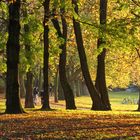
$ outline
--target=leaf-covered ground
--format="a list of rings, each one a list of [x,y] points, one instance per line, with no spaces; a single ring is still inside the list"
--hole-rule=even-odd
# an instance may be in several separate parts
[[[53,98],[51,98],[51,107],[58,110],[46,111],[40,111],[36,109],[41,108],[40,104],[34,109],[28,109],[26,114],[18,115],[10,115],[2,114],[5,109],[5,99],[1,96],[0,103],[0,140],[18,140],[16,139],[23,140],[34,140],[38,139],[51,140],[98,140],[102,139],[105,140],[140,140],[140,112],[134,112],[137,108],[137,104],[122,104],[123,97],[124,98],[131,96],[131,98],[138,98],[137,93],[132,94],[128,93],[111,93],[110,98],[112,106],[113,111],[105,111],[107,112],[101,111],[102,112],[96,111],[90,111],[91,103],[91,99],[88,97],[82,97],[76,98],[76,104],[79,110],[72,111],[64,109],[65,105],[64,101],[59,101],[59,103],[54,103]],[[24,101],[22,101],[23,105],[24,107]]]
[[[61,140],[66,139],[73,140],[77,139],[82,140],[111,139],[109,140],[124,139],[140,139],[140,113],[132,112],[125,113],[123,112],[110,112],[112,111],[106,112],[84,111],[71,111],[59,110],[55,110],[53,111],[36,111],[30,112],[26,114],[20,115],[6,115],[4,114],[0,116],[0,138],[5,140],[6,139],[28,139],[26,140],[34,139],[32,140],[39,139],[45,139],[43,140],[50,139],[59,139]]]

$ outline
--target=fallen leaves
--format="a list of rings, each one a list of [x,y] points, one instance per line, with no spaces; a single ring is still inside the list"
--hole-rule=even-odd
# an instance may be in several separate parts
[[[89,139],[106,139],[116,137],[136,137],[136,136],[140,138],[140,114],[113,114],[113,112],[106,113],[102,112],[86,111],[71,111],[57,110],[59,111],[43,112],[44,111],[30,112],[29,114],[17,115],[1,115],[0,120],[0,138],[11,139],[13,140],[14,138],[23,139],[76,139],[80,139],[84,140],[84,139],[88,140]]]

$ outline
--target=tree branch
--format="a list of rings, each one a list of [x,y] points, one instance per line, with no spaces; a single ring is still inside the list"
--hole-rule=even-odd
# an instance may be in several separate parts
[[[139,7],[140,7],[140,3],[135,0],[132,0],[133,3]]]
[[[135,49],[137,53],[139,58],[140,58],[140,53],[138,48],[135,48]]]
[[[140,18],[140,15],[135,14],[133,11],[130,12],[136,17]]]

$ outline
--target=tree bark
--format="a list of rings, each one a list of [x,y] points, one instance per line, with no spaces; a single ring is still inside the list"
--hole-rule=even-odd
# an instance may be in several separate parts
[[[39,79],[38,77],[39,81],[39,87],[38,88],[40,92],[42,89],[42,77],[43,79],[42,74],[42,68],[40,66],[39,73]]]
[[[100,92],[102,101],[106,106],[108,109],[108,110],[112,110],[111,109],[109,98],[107,89],[106,85],[105,72],[105,54],[106,50],[104,48],[103,52],[100,53],[102,54],[98,55],[98,61],[97,72],[96,81],[95,85],[97,90]],[[99,39],[98,42],[100,42]]]
[[[98,55],[97,62],[98,60],[97,68],[97,72],[95,85],[97,90],[98,90],[101,95],[102,102],[107,106],[105,107],[109,109],[107,110],[111,110],[111,109],[108,93],[106,85],[105,68],[105,60],[106,52],[106,48],[104,48],[102,52]],[[97,47],[98,49],[102,47],[103,44],[104,46],[106,42],[105,41],[105,36],[106,26],[107,10],[107,0],[100,0],[100,23],[99,36],[97,44]]]
[[[33,75],[31,71],[29,71],[29,73],[28,71],[26,75],[27,77],[26,86],[26,90],[25,103],[25,108],[34,108],[33,96],[32,92],[33,94],[32,82],[33,84]]]
[[[56,30],[58,35],[58,39],[61,38],[63,38],[64,41],[59,47],[62,51],[60,55],[59,64],[59,73],[61,85],[64,93],[66,104],[66,109],[76,109],[74,98],[73,92],[68,82],[66,75],[66,48],[67,32],[67,25],[66,21],[64,17],[64,13],[65,13],[64,9],[61,9],[61,16],[62,14],[61,18],[62,22],[63,33],[61,33],[61,32],[58,20],[54,17],[54,19],[52,21],[54,26]]]
[[[57,103],[58,101],[58,86],[59,82],[58,84],[59,80],[59,72],[58,67],[55,75],[55,79],[54,90],[54,102]]]
[[[18,75],[18,70],[19,56],[20,46],[19,42],[20,26],[20,14],[19,16],[20,10],[20,0],[16,0],[15,2],[11,3],[10,2],[9,9],[9,19],[8,32],[9,36],[8,37],[6,55],[7,53],[7,66],[6,83],[6,108],[5,113],[12,114],[16,114],[23,113],[24,111],[22,108],[20,100],[19,90]]]
[[[83,40],[81,30],[80,24],[73,16],[73,23],[74,29],[76,40],[78,50],[80,61],[82,71],[84,79],[85,79],[85,82],[87,86],[89,93],[93,103],[92,104],[92,108],[90,109],[95,110],[107,110],[106,106],[103,103],[100,97],[100,95],[93,84],[92,81],[89,71],[87,63],[87,60],[83,44]],[[72,4],[74,5],[74,9],[77,14],[78,14],[78,9],[77,0],[72,0]]]
[[[30,28],[29,23],[25,23],[27,24],[24,24],[24,37],[25,35],[24,39],[25,51],[25,55],[29,65],[30,65],[30,69],[29,67],[28,72],[26,72],[26,88],[25,103],[25,108],[34,108],[33,96],[32,92],[33,80],[33,76],[31,68],[32,62],[31,47],[31,43],[32,43],[29,37],[30,33],[31,35],[30,30]],[[23,15],[23,17],[26,18],[28,17],[27,8],[24,4]],[[24,3],[26,3],[26,0],[23,0]]]
[[[48,89],[49,85],[48,80],[48,76],[49,60],[49,28],[48,24],[50,11],[49,8],[50,4],[50,0],[45,0],[43,7],[44,5],[44,19],[43,23],[44,29],[44,60],[43,75],[43,80],[44,78],[43,87],[44,90],[43,95],[43,101],[42,108],[40,109],[45,110],[50,110],[49,97],[49,91]]]
[[[59,75],[58,84],[58,100],[65,100],[64,94],[61,84],[60,80],[60,76]]]

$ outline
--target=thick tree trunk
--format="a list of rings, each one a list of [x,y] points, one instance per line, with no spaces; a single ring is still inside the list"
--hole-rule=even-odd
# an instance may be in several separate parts
[[[62,51],[60,55],[59,68],[59,72],[61,85],[63,89],[64,94],[66,102],[66,109],[76,109],[74,98],[73,92],[67,80],[65,68],[66,53],[65,46],[64,44],[62,49],[62,45],[61,44]]]
[[[33,75],[31,69],[30,71],[30,67],[28,71],[26,74],[27,79],[26,84],[26,89],[25,104],[25,108],[34,108],[33,95],[32,89],[33,83]],[[25,39],[24,43],[25,43],[26,58],[29,62],[29,65],[33,65],[30,63],[32,62],[31,59],[32,61],[31,54],[31,42],[30,42]],[[24,31],[26,36],[28,36],[30,33],[30,29],[29,24],[25,24],[24,27]],[[25,10],[25,14],[27,17],[27,10]]]
[[[33,94],[32,82],[33,84],[33,76],[32,72],[28,71],[30,72],[27,72],[26,76],[27,76],[26,86],[26,90],[25,103],[25,108],[34,108],[33,96],[32,92]]]
[[[43,22],[44,30],[44,62],[43,73],[43,77],[44,81],[43,86],[44,91],[43,94],[43,99],[42,110],[50,110],[49,97],[49,93],[48,86],[49,88],[48,79],[48,75],[49,59],[49,28],[48,24],[50,11],[49,10],[50,0],[45,0],[44,5],[44,22],[43,20],[44,24]]]
[[[96,81],[95,85],[97,90],[100,92],[102,101],[106,106],[108,109],[108,110],[112,110],[111,109],[109,98],[107,89],[106,85],[105,72],[105,51],[106,51],[104,48],[103,52],[100,53],[102,54],[98,55],[98,59],[97,74]]]
[[[98,59],[96,60],[98,60],[97,71],[96,81],[95,85],[97,90],[98,90],[101,95],[102,102],[107,106],[105,107],[109,109],[107,110],[111,110],[111,109],[108,93],[106,85],[105,68],[105,63],[106,49],[104,48],[102,52],[98,55]],[[107,9],[107,0],[100,0],[100,24],[101,28],[99,30],[99,38],[97,44],[97,48],[103,47],[101,46],[105,44],[105,37],[106,25]]]
[[[6,108],[5,113],[14,114],[22,113],[24,112],[21,105],[20,100],[19,90],[18,75],[18,71],[19,55],[20,47],[19,43],[20,25],[20,21],[19,23],[20,17],[19,13],[20,9],[20,0],[16,0],[16,2],[10,3],[9,8],[9,18],[8,35],[9,33],[7,44],[7,51],[6,49],[7,57],[7,67],[6,84]]]
[[[58,85],[58,100],[65,100],[64,93],[61,85],[60,78],[59,76]]]
[[[82,34],[81,31],[80,24],[74,17],[73,19],[74,31],[75,33],[77,46],[80,59],[80,62],[82,71],[85,81],[86,84],[91,98],[93,103],[91,109],[94,110],[107,110],[106,106],[103,103],[100,97],[100,95],[96,89],[92,82],[92,79],[91,79],[88,67],[87,62],[86,56],[83,44]],[[77,0],[72,0],[72,4],[74,5],[74,9],[77,14],[78,14],[78,9]]]
[[[63,17],[64,13],[64,9],[61,9],[62,17],[61,15],[62,23],[63,33],[61,33],[61,32],[58,20],[54,18],[52,21],[54,26],[57,31],[58,35],[58,38],[62,38],[64,39],[64,43],[62,43],[59,47],[62,51],[60,55],[59,64],[59,73],[61,85],[64,93],[66,104],[66,109],[76,109],[74,98],[73,92],[68,82],[66,75],[66,47],[67,31],[67,24],[65,18]]]

